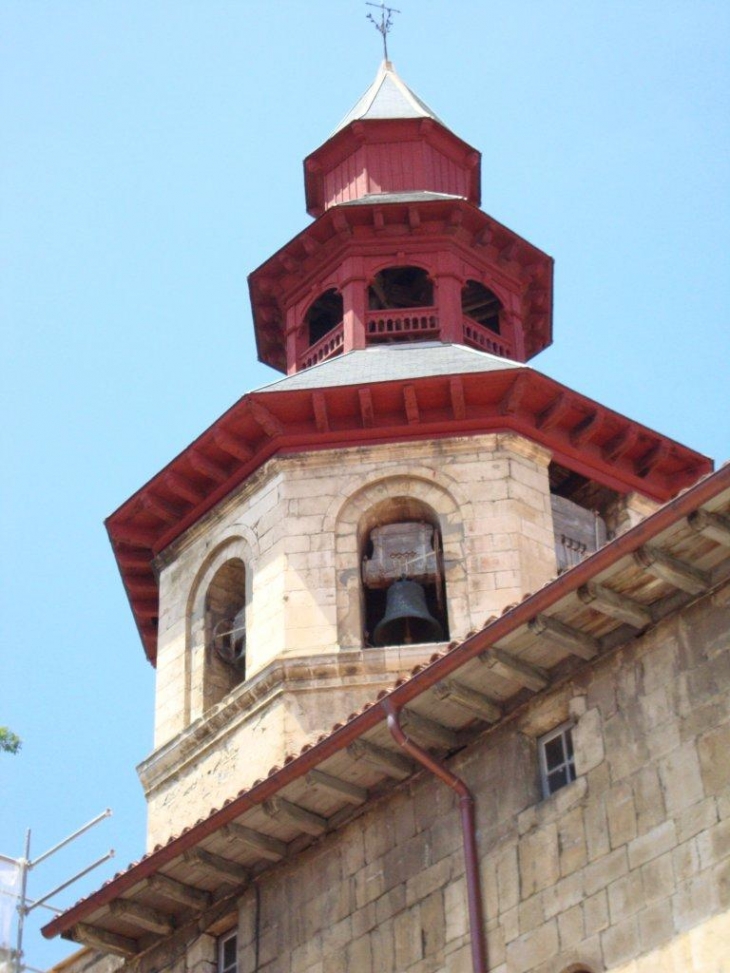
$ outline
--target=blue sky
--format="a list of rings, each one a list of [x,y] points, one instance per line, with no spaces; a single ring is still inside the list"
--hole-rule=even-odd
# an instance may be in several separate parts
[[[379,39],[360,0],[175,0],[4,0],[0,5],[0,325],[3,347],[0,614],[0,724],[10,724],[25,740],[21,756],[0,755],[0,854],[20,855],[27,826],[37,855],[109,805],[116,815],[31,874],[31,895],[40,895],[113,845],[122,868],[144,850],[144,802],[134,767],[151,749],[154,673],[144,658],[103,528],[103,519],[245,392],[276,378],[255,360],[246,276],[305,225],[301,160],[326,137],[369,84],[380,62]],[[721,462],[730,458],[728,211],[730,207],[730,5],[709,0],[511,2],[401,0],[389,49],[401,76],[455,132],[483,152],[483,209],[555,258],[554,346],[532,362],[539,371]],[[72,945],[41,941],[36,914],[28,921],[26,962],[44,968],[72,951]],[[66,906],[113,874],[108,865],[58,899]]]

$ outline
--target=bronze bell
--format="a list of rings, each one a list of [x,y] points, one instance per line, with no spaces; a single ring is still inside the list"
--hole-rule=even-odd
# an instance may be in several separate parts
[[[443,636],[441,624],[429,613],[426,603],[424,587],[415,581],[403,579],[395,582],[387,589],[386,613],[375,628],[373,635],[375,645],[382,646],[440,641]]]
[[[224,662],[241,671],[245,671],[246,659],[246,635],[245,618],[246,610],[244,605],[235,615],[232,619],[228,618],[220,620],[213,629],[213,647],[219,658]]]

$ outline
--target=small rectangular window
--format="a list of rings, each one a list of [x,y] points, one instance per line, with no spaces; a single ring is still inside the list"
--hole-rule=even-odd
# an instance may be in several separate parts
[[[237,969],[237,935],[236,931],[232,931],[219,938],[218,943],[218,973],[236,973]]]
[[[572,723],[564,723],[539,739],[538,744],[542,784],[543,796],[547,797],[576,779],[574,761],[572,735]]]

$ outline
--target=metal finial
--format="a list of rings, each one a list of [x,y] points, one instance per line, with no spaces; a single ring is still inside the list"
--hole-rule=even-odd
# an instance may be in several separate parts
[[[381,12],[380,22],[378,22],[371,12],[366,15],[368,20],[370,20],[381,34],[383,40],[384,58],[386,62],[389,60],[387,46],[387,36],[391,29],[392,25],[392,14],[401,12],[400,10],[386,6],[384,0],[379,3],[370,2],[366,0],[366,5],[373,7],[379,8]]]

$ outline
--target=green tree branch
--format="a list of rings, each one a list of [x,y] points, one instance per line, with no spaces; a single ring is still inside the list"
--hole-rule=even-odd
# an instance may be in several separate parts
[[[7,727],[0,725],[0,751],[16,754],[20,749],[22,745],[21,739]]]

